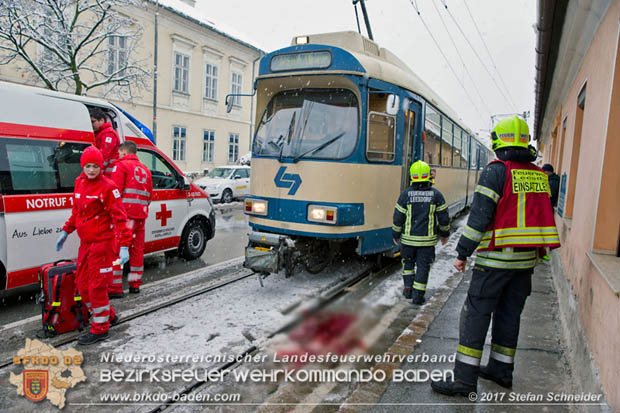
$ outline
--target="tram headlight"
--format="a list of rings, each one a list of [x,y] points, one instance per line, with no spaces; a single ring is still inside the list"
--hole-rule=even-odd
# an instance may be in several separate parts
[[[266,216],[268,212],[268,200],[249,199],[245,199],[245,214],[259,215]]]
[[[335,224],[337,220],[337,207],[316,205],[309,205],[307,217],[308,221],[332,224]]]

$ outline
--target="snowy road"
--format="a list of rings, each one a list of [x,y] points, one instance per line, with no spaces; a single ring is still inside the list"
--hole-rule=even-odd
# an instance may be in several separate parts
[[[83,369],[89,380],[68,392],[66,412],[82,410],[86,404],[101,402],[108,394],[171,394],[187,387],[195,378],[186,383],[178,378],[172,382],[145,380],[134,382],[126,380],[129,371],[144,370],[147,378],[153,371],[187,369],[201,375],[217,364],[208,357],[234,356],[247,349],[250,345],[262,343],[265,336],[277,329],[290,320],[291,314],[283,314],[285,309],[293,307],[295,303],[308,301],[331,285],[366,264],[354,258],[317,275],[301,273],[285,280],[282,275],[274,275],[266,279],[264,288],[260,288],[257,279],[253,277],[128,322],[112,329],[112,339],[90,348],[80,348],[86,359]],[[355,316],[360,331],[371,332],[377,330],[373,324],[388,317],[388,325],[396,324],[400,315],[408,322],[417,309],[401,298],[402,282],[400,271],[397,269],[381,282],[352,289],[357,301],[346,301],[335,308],[342,313]],[[428,294],[441,287],[447,278],[452,274],[451,263],[455,255],[454,248],[458,234],[454,234],[447,246],[437,246],[437,260],[431,271]],[[264,385],[249,386],[244,383],[226,383],[222,389],[244,393],[244,403],[261,403],[276,389],[266,392]],[[123,404],[107,402],[96,407],[98,411],[150,411],[160,403]],[[0,410],[8,408],[27,408],[29,401],[10,393],[0,397]],[[102,356],[123,358],[137,356],[145,359],[139,362],[102,360]],[[124,377],[118,381],[109,381],[108,371],[119,370]],[[158,358],[168,356],[186,356],[189,360],[163,361]],[[19,368],[9,367],[0,371],[0,381],[6,380],[9,372]],[[170,290],[176,288],[165,280],[155,289]],[[205,394],[215,391],[218,387],[206,386],[198,391]],[[276,344],[276,350],[291,345],[290,341]],[[39,411],[52,411],[51,405],[44,403]],[[380,342],[384,335],[381,329],[373,339]],[[206,357],[204,361],[192,362],[191,357]],[[346,396],[348,390],[344,388],[339,399]],[[231,406],[232,411],[239,411],[238,406]],[[174,409],[185,410],[181,404]],[[399,334],[397,327],[393,334]]]

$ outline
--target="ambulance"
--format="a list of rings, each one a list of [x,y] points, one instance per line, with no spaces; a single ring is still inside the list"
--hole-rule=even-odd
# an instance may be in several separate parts
[[[215,234],[215,214],[209,195],[188,180],[177,166],[146,137],[142,131],[117,108],[105,100],[56,92],[39,88],[0,82],[0,290],[9,290],[37,283],[39,267],[43,264],[77,257],[79,238],[75,232],[69,236],[62,251],[56,253],[55,244],[64,223],[71,214],[75,178],[81,173],[80,158],[84,149],[95,142],[88,108],[102,107],[122,141],[131,140],[137,144],[139,160],[151,170],[153,184],[145,237],[145,254],[160,253],[177,254],[189,260],[202,256],[207,243]]]

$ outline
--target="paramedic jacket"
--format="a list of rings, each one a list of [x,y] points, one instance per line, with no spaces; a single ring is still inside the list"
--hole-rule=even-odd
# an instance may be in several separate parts
[[[472,255],[479,245],[481,236],[485,233],[495,218],[497,204],[503,193],[506,179],[506,166],[500,162],[494,162],[486,166],[482,172],[476,187],[468,220],[456,248],[459,260],[465,260]],[[515,248],[497,249],[490,252],[492,254],[502,254],[502,260],[509,262],[512,268],[533,268],[536,264],[536,248]],[[535,158],[527,150],[520,148],[506,148],[496,151],[497,158],[505,161],[532,162]],[[489,267],[483,263],[477,260],[475,265]],[[477,253],[479,258],[481,253]]]
[[[443,238],[449,236],[450,222],[447,206],[442,193],[426,182],[414,183],[401,194],[396,204],[393,217],[392,236],[395,240],[401,239],[401,245],[417,247],[433,246],[437,243],[438,235]]]

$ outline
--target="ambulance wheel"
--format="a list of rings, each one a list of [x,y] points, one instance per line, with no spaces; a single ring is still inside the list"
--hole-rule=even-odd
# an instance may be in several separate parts
[[[229,203],[233,201],[233,195],[231,190],[229,189],[225,189],[222,194],[222,198],[221,196],[222,203]]]
[[[181,256],[187,260],[193,260],[199,258],[203,253],[206,247],[207,239],[207,232],[205,227],[199,220],[193,220],[186,225],[181,237],[181,242],[179,250]]]

